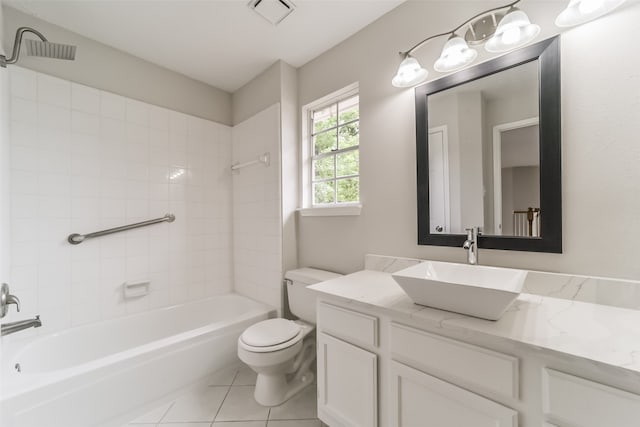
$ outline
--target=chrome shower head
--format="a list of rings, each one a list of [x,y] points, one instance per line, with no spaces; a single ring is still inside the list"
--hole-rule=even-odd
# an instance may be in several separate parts
[[[12,64],[16,63],[19,57],[23,34],[27,32],[34,34],[42,40],[26,40],[27,54],[33,56],[69,60],[74,60],[75,56],[76,46],[54,43],[49,42],[42,34],[33,28],[26,27],[22,27],[17,30],[12,54],[10,58],[6,58],[4,55],[0,55],[0,66],[5,68],[7,64]]]
[[[27,51],[27,55],[32,56],[49,58],[67,60],[74,60],[75,58],[76,46],[29,39],[25,41]]]

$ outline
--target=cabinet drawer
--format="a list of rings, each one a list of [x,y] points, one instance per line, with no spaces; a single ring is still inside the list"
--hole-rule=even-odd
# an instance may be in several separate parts
[[[561,426],[600,427],[606,426],[625,427],[638,427],[640,420],[640,395],[635,394],[557,371],[550,369],[544,369],[543,376],[543,402],[545,415],[550,418],[550,421]]]
[[[390,425],[396,427],[437,427],[448,426],[481,427],[517,427],[518,415],[516,411],[434,377],[425,373],[402,364],[392,361],[390,366],[391,382],[391,414]]]
[[[391,327],[391,351],[393,359],[404,360],[416,367],[444,378],[451,378],[453,382],[496,393],[503,396],[518,398],[519,384],[518,376],[519,368],[518,358],[458,341],[392,322]]]
[[[328,304],[320,301],[317,312],[319,329],[330,334],[347,340],[356,344],[377,347],[378,343],[378,320],[376,317],[360,313]]]

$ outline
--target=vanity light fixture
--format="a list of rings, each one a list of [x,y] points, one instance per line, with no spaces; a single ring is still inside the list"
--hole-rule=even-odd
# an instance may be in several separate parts
[[[407,51],[399,53],[403,59],[396,75],[392,81],[394,87],[410,87],[425,81],[429,72],[421,66],[411,53],[431,40],[444,36],[449,36],[440,56],[434,65],[434,69],[439,72],[450,72],[460,70],[474,61],[477,56],[477,51],[468,46],[481,44],[486,42],[486,49],[491,52],[504,52],[525,45],[535,38],[540,33],[540,27],[531,23],[524,12],[514,7],[520,0],[516,0],[509,4],[484,11],[467,20],[452,30],[431,36],[423,40]],[[458,35],[457,31],[467,29],[463,35]]]
[[[433,39],[445,36],[449,36],[440,56],[434,64],[434,70],[444,73],[460,70],[470,64],[477,58],[477,51],[468,45],[484,44],[487,52],[498,53],[506,52],[528,44],[538,36],[540,29],[538,25],[531,23],[525,12],[515,7],[522,0],[515,0],[509,4],[484,11],[470,18],[452,30],[428,37],[406,51],[400,52],[402,60],[395,76],[392,80],[392,85],[401,88],[411,87],[426,81],[429,71],[422,67],[412,53]],[[581,24],[610,12],[622,4],[626,0],[570,0],[568,6],[556,19],[556,25],[563,27]],[[462,36],[457,32],[461,30],[466,30]]]
[[[555,21],[555,24],[560,27],[567,27],[579,25],[604,15],[612,11],[622,4],[626,0],[570,0],[566,9],[562,11]]]

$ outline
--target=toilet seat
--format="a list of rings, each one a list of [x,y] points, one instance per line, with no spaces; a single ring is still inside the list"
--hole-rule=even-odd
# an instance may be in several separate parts
[[[241,346],[247,351],[261,353],[272,352],[284,349],[293,346],[300,341],[306,334],[304,328],[299,324],[290,320],[280,318],[276,318],[259,322],[246,329],[240,337],[238,341]]]

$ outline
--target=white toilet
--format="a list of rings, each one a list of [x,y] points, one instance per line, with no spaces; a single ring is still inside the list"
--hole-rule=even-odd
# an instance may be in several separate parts
[[[307,286],[341,276],[338,274],[310,268],[304,268],[288,271],[285,275],[290,311],[300,319],[295,321],[279,318],[262,321],[251,326],[245,330],[238,340],[238,357],[258,374],[255,389],[255,398],[258,403],[265,406],[276,406],[287,400],[312,382],[315,376],[310,368],[316,356],[315,336],[314,331],[316,319],[316,297],[314,292],[306,289]]]

